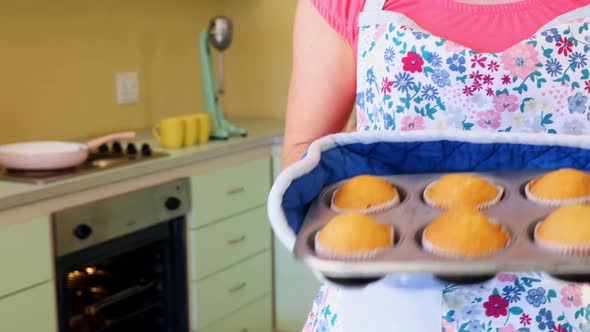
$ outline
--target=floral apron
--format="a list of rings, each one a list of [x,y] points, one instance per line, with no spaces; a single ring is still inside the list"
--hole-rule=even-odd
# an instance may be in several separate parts
[[[539,33],[500,53],[480,53],[431,34],[403,15],[382,10],[385,0],[367,0],[364,10],[359,17],[359,33],[356,110],[358,130],[418,130],[425,129],[515,132],[541,132],[563,134],[590,134],[590,30],[590,5],[560,17],[544,27]],[[321,288],[303,331],[387,332],[400,331],[488,332],[533,331],[563,332],[568,331],[590,331],[590,285],[570,283],[554,279],[543,273],[504,273],[483,284],[463,286],[443,284],[429,276],[390,276],[363,289],[343,289],[327,284]]]

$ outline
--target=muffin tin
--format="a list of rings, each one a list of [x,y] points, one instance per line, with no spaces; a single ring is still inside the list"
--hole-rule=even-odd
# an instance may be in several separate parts
[[[533,241],[533,233],[535,225],[558,207],[543,205],[529,200],[525,197],[524,188],[529,181],[547,173],[548,171],[526,171],[470,173],[488,180],[504,189],[503,195],[499,202],[492,206],[482,210],[489,217],[502,223],[512,236],[507,247],[488,257],[469,259],[465,258],[453,259],[435,256],[423,250],[421,244],[422,232],[427,225],[444,211],[427,205],[423,199],[423,191],[431,183],[445,174],[424,174],[381,176],[396,186],[400,195],[400,204],[382,213],[370,215],[378,221],[393,225],[395,232],[394,245],[373,258],[353,261],[318,257],[314,249],[314,236],[333,217],[339,214],[330,208],[331,196],[346,180],[327,187],[310,206],[294,247],[294,256],[305,264],[329,279],[348,284],[361,280],[374,280],[391,273],[421,273],[433,274],[444,280],[461,283],[476,282],[490,278],[499,272],[544,271],[560,279],[582,281],[590,280],[590,257],[563,256],[540,248]]]

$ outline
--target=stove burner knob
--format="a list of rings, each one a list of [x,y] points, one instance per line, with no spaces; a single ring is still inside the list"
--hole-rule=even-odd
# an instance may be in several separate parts
[[[85,224],[80,224],[75,227],[74,232],[75,237],[81,240],[84,240],[88,238],[92,233],[92,228],[89,226]]]
[[[99,152],[104,153],[108,152],[109,151],[109,147],[106,143],[101,145],[100,145],[98,149]]]
[[[112,146],[113,152],[116,153],[122,153],[123,149],[122,150],[122,146],[120,142],[115,141]]]
[[[137,153],[137,149],[134,143],[129,143],[127,146],[126,153],[130,155],[136,155]]]
[[[175,197],[170,197],[166,199],[165,203],[165,207],[169,210],[177,210],[181,205],[181,200]]]
[[[144,143],[143,145],[142,143],[141,151],[144,156],[149,156],[153,153],[152,152],[150,145],[146,143]]]

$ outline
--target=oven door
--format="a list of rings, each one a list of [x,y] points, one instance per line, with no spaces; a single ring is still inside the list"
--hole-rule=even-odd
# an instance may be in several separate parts
[[[186,260],[185,218],[178,218],[57,258],[56,265],[60,332],[136,331],[151,332],[171,332],[188,331],[188,312]]]

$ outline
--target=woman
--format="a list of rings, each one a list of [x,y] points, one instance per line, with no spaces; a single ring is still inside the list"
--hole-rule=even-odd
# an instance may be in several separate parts
[[[341,131],[346,123],[352,108],[356,108],[358,130],[419,130],[423,129],[540,132],[563,134],[590,134],[590,65],[590,0],[365,0],[299,0],[295,22],[293,74],[290,88],[283,160],[285,167],[299,159],[311,142],[322,136]],[[464,286],[446,286],[426,276],[412,277],[390,276],[363,289],[341,289],[332,285],[323,285],[303,331],[502,331],[590,331],[590,286],[557,281],[542,273],[504,273],[483,284]]]

